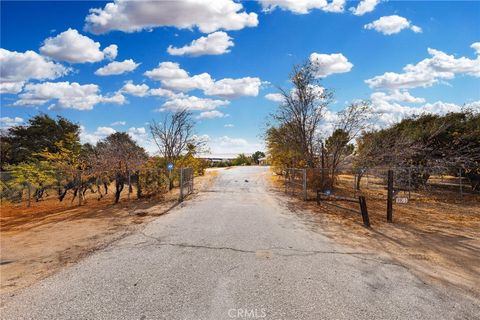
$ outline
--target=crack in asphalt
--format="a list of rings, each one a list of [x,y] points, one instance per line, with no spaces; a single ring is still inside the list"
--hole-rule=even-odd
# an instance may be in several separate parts
[[[149,242],[144,242],[136,243],[134,247],[145,247],[158,245],[159,246],[167,246],[185,248],[215,250],[222,250],[250,254],[270,254],[285,257],[301,257],[325,254],[348,255],[358,259],[372,261],[386,265],[392,265],[408,269],[403,265],[379,259],[364,257],[370,255],[374,255],[374,253],[361,252],[355,251],[316,250],[305,250],[290,248],[276,247],[254,250],[241,249],[232,247],[222,246],[217,246],[201,245],[184,243],[162,242],[162,240],[156,237],[140,232],[144,237],[155,241],[155,243]],[[282,253],[281,251],[293,252],[291,253]]]

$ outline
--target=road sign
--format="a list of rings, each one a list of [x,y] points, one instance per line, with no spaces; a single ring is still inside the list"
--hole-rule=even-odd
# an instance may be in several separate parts
[[[399,204],[404,204],[408,203],[408,198],[406,197],[397,197],[396,199],[396,203]]]
[[[168,171],[172,171],[174,167],[173,163],[168,163],[167,165],[167,169]]]

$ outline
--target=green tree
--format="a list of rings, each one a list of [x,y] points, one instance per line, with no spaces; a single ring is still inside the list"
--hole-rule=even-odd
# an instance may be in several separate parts
[[[265,153],[264,153],[260,151],[256,151],[256,152],[252,154],[251,158],[252,158],[255,164],[259,164],[259,159],[265,157]]]
[[[325,159],[327,164],[326,167],[329,171],[330,180],[330,188],[333,188],[338,167],[344,161],[346,157],[352,154],[354,149],[354,145],[350,143],[351,138],[347,132],[342,129],[336,129],[329,138],[326,139],[325,144]]]
[[[36,161],[29,163],[22,163],[5,166],[12,178],[7,183],[8,187],[12,189],[18,189],[22,190],[24,189],[32,191],[37,202],[43,197],[44,192],[48,186],[55,184],[55,172],[54,170],[47,161]]]
[[[426,183],[429,178],[429,174],[415,168],[423,167],[438,166],[446,168],[451,167],[457,169],[462,166],[467,174],[471,172],[480,173],[480,113],[465,110],[465,111],[443,115],[436,115],[428,114],[411,117],[389,127],[380,130],[363,133],[356,142],[358,146],[354,162],[357,167],[387,166],[409,168],[410,176],[406,173],[399,176],[399,179],[409,179],[411,186],[418,187]]]
[[[80,127],[77,125],[62,117],[54,119],[45,114],[41,114],[31,118],[26,126],[16,126],[9,128],[5,136],[2,137],[2,168],[7,164],[17,164],[41,159],[38,154],[46,150],[52,153],[56,153],[59,151],[58,142],[62,141],[70,143],[64,145],[65,149],[79,146],[79,139]]]
[[[252,162],[252,158],[247,156],[243,153],[240,153],[232,162],[232,164],[236,166],[245,165],[250,165]]]

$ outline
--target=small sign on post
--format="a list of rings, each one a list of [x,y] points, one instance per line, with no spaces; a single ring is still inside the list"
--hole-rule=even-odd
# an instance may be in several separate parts
[[[406,197],[397,197],[396,199],[396,203],[399,204],[404,204],[408,203],[408,198]]]
[[[173,185],[172,172],[174,168],[174,167],[173,163],[169,163],[168,162],[167,167],[169,182],[169,190],[171,190],[173,189]]]

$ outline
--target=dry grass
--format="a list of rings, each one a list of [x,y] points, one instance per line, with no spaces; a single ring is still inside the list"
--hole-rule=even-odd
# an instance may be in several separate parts
[[[366,190],[362,192],[366,198],[372,228],[364,228],[360,215],[328,205],[317,205],[315,201],[302,202],[299,198],[286,197],[289,206],[308,223],[312,230],[318,231],[340,243],[378,252],[387,253],[425,280],[438,282],[449,287],[453,286],[478,299],[480,294],[480,196],[471,194],[461,197],[456,193],[433,194],[430,198],[428,193],[418,194],[407,204],[394,204],[393,224],[386,223],[386,190]],[[351,189],[354,177],[342,175],[339,188],[335,192],[339,194],[352,196]],[[282,181],[274,177],[272,181],[272,188],[277,191],[279,196],[286,198]],[[358,211],[358,205],[343,203],[341,205]]]
[[[40,205],[29,208],[24,207],[20,210],[10,207],[2,208],[0,217],[1,225],[0,243],[1,247],[0,272],[1,294],[2,301],[9,295],[13,295],[16,290],[24,288],[70,264],[74,263],[83,257],[117,239],[124,237],[140,227],[144,223],[150,221],[156,217],[165,213],[178,204],[179,191],[174,189],[173,191],[158,197],[153,197],[146,200],[128,200],[124,196],[119,204],[113,205],[109,198],[98,201],[90,198],[85,205],[70,207],[59,207],[58,202],[46,201]],[[218,172],[207,172],[204,176],[195,178],[195,192],[209,188]]]

